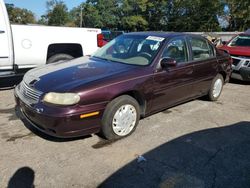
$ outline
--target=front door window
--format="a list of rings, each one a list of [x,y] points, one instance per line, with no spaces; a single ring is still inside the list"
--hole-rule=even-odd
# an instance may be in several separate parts
[[[169,43],[166,47],[162,55],[162,58],[170,58],[175,59],[177,63],[184,63],[188,61],[187,46],[185,40],[181,38],[180,38],[170,41]]]

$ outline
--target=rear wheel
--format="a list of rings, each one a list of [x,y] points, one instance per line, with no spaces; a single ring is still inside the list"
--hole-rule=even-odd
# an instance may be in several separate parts
[[[102,121],[102,127],[101,132],[103,136],[109,140],[114,140],[125,137],[131,134],[136,128],[138,124],[140,116],[140,110],[138,102],[133,98],[127,95],[123,95],[115,99],[108,104],[106,109],[105,110]]]
[[[62,62],[70,60],[71,60],[75,57],[70,56],[72,55],[64,54],[57,54],[55,55],[54,55],[47,60],[47,64],[55,63],[58,62]]]
[[[219,74],[213,79],[209,92],[208,97],[210,101],[214,101],[218,100],[219,96],[220,97],[223,87],[224,83],[224,79],[222,75],[220,74]]]

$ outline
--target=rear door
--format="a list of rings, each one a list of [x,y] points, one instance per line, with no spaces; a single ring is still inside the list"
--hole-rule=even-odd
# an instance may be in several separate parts
[[[7,67],[12,68],[12,64],[11,62],[12,58],[11,51],[11,39],[8,37],[11,37],[10,32],[10,27],[7,12],[5,6],[5,5],[2,0],[0,0],[0,69],[4,67]]]
[[[217,72],[218,64],[214,47],[205,39],[201,37],[195,36],[189,36],[188,39],[189,46],[192,62],[194,66],[194,70],[193,75],[196,81],[194,83],[193,88],[193,92],[198,96],[202,95],[207,94],[210,88],[210,86],[214,77],[216,76]]]

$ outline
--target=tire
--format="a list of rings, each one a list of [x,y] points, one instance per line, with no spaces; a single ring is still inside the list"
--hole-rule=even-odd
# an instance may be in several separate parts
[[[71,60],[75,57],[70,56],[72,55],[64,54],[57,54],[52,56],[47,60],[47,64],[55,63],[58,62],[62,62],[70,60]]]
[[[224,79],[222,75],[220,74],[219,74],[213,79],[208,95],[208,99],[211,101],[217,101],[220,96],[222,92],[224,83]]]
[[[101,135],[107,139],[110,140],[117,140],[121,138],[126,137],[133,133],[135,130],[137,125],[138,125],[140,117],[140,108],[138,103],[135,99],[130,96],[126,95],[124,95],[115,99],[108,104],[105,110],[103,115],[102,122]]]

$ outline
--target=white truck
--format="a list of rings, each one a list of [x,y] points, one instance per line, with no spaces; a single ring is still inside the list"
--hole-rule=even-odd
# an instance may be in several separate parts
[[[4,1],[0,0],[0,83],[3,78],[7,78],[22,74],[28,70],[45,64],[72,59],[83,56],[90,55],[103,45],[103,38],[100,29],[86,28],[55,27],[30,25],[10,25],[9,19]]]

